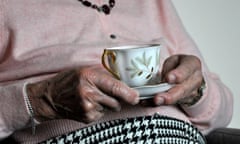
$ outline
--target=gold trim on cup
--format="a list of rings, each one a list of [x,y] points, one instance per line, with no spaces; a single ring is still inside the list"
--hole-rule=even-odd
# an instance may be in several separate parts
[[[113,71],[110,67],[108,62],[106,62],[106,58],[110,56],[113,61],[114,64],[116,61],[116,55],[113,51],[109,51],[105,49],[103,54],[102,55],[102,63],[103,65],[106,69],[108,71],[112,74],[114,74],[112,75],[118,79],[120,79],[120,78],[119,74],[115,71]]]

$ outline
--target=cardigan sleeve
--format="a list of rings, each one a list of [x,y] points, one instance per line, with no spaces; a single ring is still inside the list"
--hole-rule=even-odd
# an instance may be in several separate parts
[[[29,122],[30,118],[24,101],[23,94],[23,88],[24,84],[23,80],[18,82],[3,84],[1,82],[0,89],[0,103],[1,107],[0,114],[0,140],[10,135],[15,131],[20,129],[26,126]]]
[[[6,76],[2,75],[0,75],[0,105],[1,106],[0,111],[0,140],[1,140],[12,134],[13,132],[26,126],[29,122],[29,117],[23,96],[23,89],[25,81],[23,80],[16,81],[14,80],[6,80]],[[11,40],[10,34],[10,30],[7,25],[6,22],[7,21],[4,16],[4,5],[5,1],[0,1],[0,74],[3,71],[4,63],[5,56],[9,53],[9,49]]]
[[[185,54],[194,55],[200,58],[202,64],[202,68],[204,79],[205,79],[207,88],[205,89],[203,97],[194,105],[190,107],[186,107],[182,106],[183,109],[191,122],[201,130],[205,134],[209,133],[212,130],[216,128],[223,127],[227,126],[230,122],[232,117],[233,109],[233,98],[232,94],[229,89],[220,79],[215,73],[210,72],[199,50],[184,28],[182,23],[178,16],[173,4],[169,1],[162,0],[160,6],[161,4],[161,12],[164,12],[164,26],[166,41],[166,46],[168,50],[169,55],[176,54]]]

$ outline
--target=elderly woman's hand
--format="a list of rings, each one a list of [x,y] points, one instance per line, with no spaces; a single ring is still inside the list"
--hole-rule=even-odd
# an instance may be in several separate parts
[[[176,85],[168,91],[166,92],[157,94],[154,98],[153,101],[156,105],[167,104],[167,105],[171,104],[182,103],[189,101],[198,95],[198,90],[203,80],[202,72],[201,67],[201,61],[196,56],[188,55],[173,55],[166,60],[163,65],[162,73],[161,74],[163,81],[167,82],[171,84],[172,84]]]
[[[125,84],[114,78],[100,66],[96,66],[92,67],[88,67],[66,71],[60,73],[54,77],[50,79],[33,84],[28,84],[27,89],[28,96],[30,97],[31,102],[35,115],[36,119],[42,121],[53,119],[62,118],[68,118],[84,122],[91,122],[98,119],[103,116],[105,108],[117,111],[121,110],[120,100],[124,101],[130,104],[137,104],[139,100],[139,97],[137,92],[130,88]]]

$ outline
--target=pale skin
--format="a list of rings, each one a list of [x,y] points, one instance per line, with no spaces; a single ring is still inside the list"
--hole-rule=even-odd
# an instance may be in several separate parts
[[[138,104],[140,100],[139,99],[139,93],[122,82],[116,79],[101,66],[92,66],[90,67],[84,67],[65,72],[60,73],[51,79],[28,85],[27,90],[29,96],[31,100],[36,117],[40,121],[42,121],[60,118],[68,118],[88,123],[100,119],[104,114],[104,109],[112,110],[117,112],[121,110],[121,106],[120,101],[133,105]],[[167,92],[157,94],[152,100],[145,101],[145,103],[150,104],[153,106],[174,104],[185,98],[192,97],[196,95],[197,90],[200,86],[203,78],[201,68],[201,62],[197,57],[188,55],[173,55],[165,61],[161,75],[164,81],[176,85]]]
[[[196,96],[198,88],[200,87],[203,79],[201,66],[201,62],[196,56],[184,55],[175,55],[170,57],[164,62],[163,69],[161,74],[163,79],[167,82],[171,84],[174,84],[174,87],[170,89],[170,90],[164,93],[160,93],[155,96],[154,98],[154,102],[156,105],[163,104],[167,104],[167,105],[176,103],[180,100],[193,96]]]

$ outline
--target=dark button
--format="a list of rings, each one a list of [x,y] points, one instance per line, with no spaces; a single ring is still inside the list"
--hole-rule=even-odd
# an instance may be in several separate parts
[[[109,0],[109,5],[112,9],[115,5],[115,1],[113,0]]]
[[[108,15],[109,13],[110,15],[110,9],[108,5],[103,5],[101,8],[104,13]]]
[[[88,7],[89,7],[93,4],[91,2],[87,1],[83,1],[82,4]]]
[[[111,39],[116,39],[116,35],[112,34],[110,36]]]

